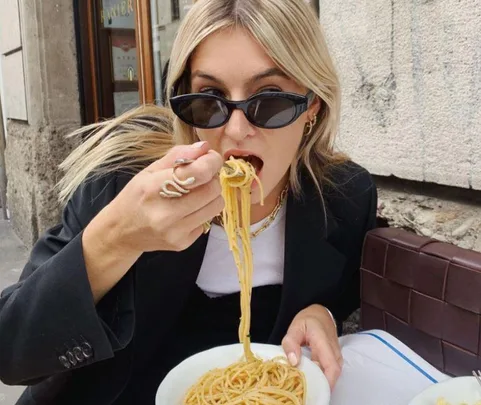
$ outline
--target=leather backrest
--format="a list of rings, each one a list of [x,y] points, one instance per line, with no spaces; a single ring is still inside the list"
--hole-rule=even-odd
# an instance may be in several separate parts
[[[382,329],[398,338],[439,370],[453,376],[470,375],[472,370],[481,368],[481,253],[465,249],[395,228],[378,228],[368,233],[364,245],[361,269],[361,328],[365,330],[370,329]]]

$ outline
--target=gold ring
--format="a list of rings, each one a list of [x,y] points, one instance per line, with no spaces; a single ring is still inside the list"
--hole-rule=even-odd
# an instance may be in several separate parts
[[[204,223],[203,224],[203,233],[206,234],[210,231],[211,227],[211,222],[209,221]]]

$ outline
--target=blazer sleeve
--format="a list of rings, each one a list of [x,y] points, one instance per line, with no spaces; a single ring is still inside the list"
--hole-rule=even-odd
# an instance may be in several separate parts
[[[368,191],[363,193],[366,197],[359,202],[362,208],[360,211],[360,225],[352,228],[352,235],[354,235],[354,242],[350,244],[345,255],[347,260],[343,271],[343,275],[339,290],[337,291],[336,298],[329,303],[326,307],[330,310],[336,321],[339,335],[341,335],[343,322],[360,306],[360,272],[361,260],[364,242],[367,232],[377,227],[377,205],[378,199],[376,186],[371,176],[366,173],[365,178],[369,179]],[[360,183],[365,185],[363,187],[365,190],[366,181]]]
[[[113,357],[115,351],[124,348],[131,339],[134,327],[133,288],[130,272],[95,306],[89,283],[83,255],[82,238],[83,230],[91,219],[117,195],[117,176],[109,175],[83,184],[68,202],[62,213],[61,222],[44,233],[35,244],[18,282],[4,290],[0,295],[0,379],[7,384],[18,385],[30,385],[52,375],[81,367]]]

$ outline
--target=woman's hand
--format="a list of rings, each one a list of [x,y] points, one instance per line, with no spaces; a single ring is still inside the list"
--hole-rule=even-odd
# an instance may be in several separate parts
[[[84,258],[88,276],[95,302],[97,302],[123,277],[143,252],[161,250],[180,251],[186,249],[200,237],[203,231],[203,224],[219,214],[224,206],[218,174],[224,160],[203,141],[192,145],[175,146],[165,157],[156,161],[133,177],[117,196],[97,215],[91,221],[84,231],[82,238]],[[190,192],[178,198],[164,198],[160,194],[164,182],[172,179],[174,163],[179,159],[186,159],[193,162],[175,169],[175,173],[180,180],[193,179],[190,185],[182,186]]]
[[[142,252],[160,250],[181,251],[190,246],[203,232],[203,224],[219,214],[224,206],[218,174],[224,161],[219,154],[210,149],[206,142],[199,142],[193,145],[175,147],[163,158],[155,162],[134,177],[111,203],[107,210],[114,225],[112,229],[115,240],[127,249]],[[192,159],[192,163],[175,168],[175,173],[180,180],[192,179],[192,184],[181,186],[190,192],[178,198],[164,198],[160,194],[163,183],[167,180],[172,180],[173,167],[177,159]]]
[[[312,360],[320,366],[324,373],[332,390],[341,373],[343,361],[338,338],[336,326],[332,318],[327,309],[319,305],[313,305],[298,313],[292,322],[282,342],[283,349],[288,357],[289,361],[292,365],[297,365],[301,356],[301,346],[307,345],[311,350]]]

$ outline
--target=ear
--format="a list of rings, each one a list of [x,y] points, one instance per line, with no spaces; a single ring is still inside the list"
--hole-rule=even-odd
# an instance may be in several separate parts
[[[315,97],[308,108],[307,111],[308,120],[312,120],[314,116],[318,114],[321,108],[322,103],[323,103],[319,96],[316,95]]]

